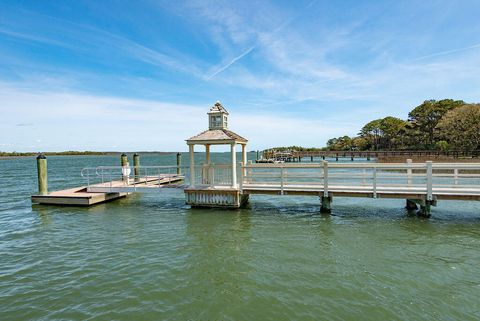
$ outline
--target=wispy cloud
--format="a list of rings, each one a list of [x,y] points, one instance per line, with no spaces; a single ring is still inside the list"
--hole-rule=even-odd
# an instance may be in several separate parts
[[[122,54],[126,57],[155,66],[162,67],[167,67],[199,78],[203,78],[203,71],[195,65],[201,62],[192,57],[188,57],[170,48],[169,51],[175,51],[175,56],[168,55],[145,45],[119,35],[93,26],[70,21],[60,18],[32,12],[26,12],[31,19],[39,24],[38,28],[31,30],[17,31],[13,31],[5,27],[0,27],[0,33],[13,37],[59,47],[70,49],[76,52],[83,52],[91,56],[95,53],[103,55],[97,59],[102,63],[108,64],[111,62],[104,57],[102,51],[106,48],[111,52],[113,48],[117,50],[115,54]]]
[[[27,149],[31,140],[21,140],[25,137],[34,137],[41,140],[35,145],[37,149],[47,150],[52,149],[67,150],[71,148],[71,137],[76,137],[75,142],[79,149],[111,150],[116,145],[121,150],[187,150],[184,140],[207,128],[208,124],[206,113],[208,106],[189,105],[158,101],[83,94],[76,92],[37,92],[33,89],[17,88],[14,84],[0,83],[1,112],[9,110],[8,117],[3,117],[0,123],[0,127],[6,129],[0,140],[0,145],[11,141],[19,151],[21,147]],[[251,113],[239,111],[230,115],[230,128],[250,139],[250,148],[259,149],[266,148],[274,144],[280,145],[284,143],[301,143],[313,146],[318,145],[333,135],[339,135],[350,128],[350,124],[340,122],[335,124],[321,120],[307,120],[300,117],[295,117],[257,113],[253,120]],[[296,128],[295,138],[284,128]],[[43,136],[37,137],[39,127]],[[35,123],[35,130],[29,125]],[[42,108],[42,113],[37,112]]]

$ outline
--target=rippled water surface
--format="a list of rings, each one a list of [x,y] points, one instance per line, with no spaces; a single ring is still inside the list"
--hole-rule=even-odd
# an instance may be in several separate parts
[[[480,202],[440,202],[428,220],[406,215],[403,201],[337,198],[333,202],[333,215],[320,215],[318,197],[251,196],[249,208],[238,210],[191,209],[184,204],[183,193],[173,191],[160,195],[134,195],[125,199],[88,208],[31,205],[29,196],[36,191],[36,171],[34,158],[0,160],[0,320],[468,320],[480,320]],[[85,166],[118,165],[118,157],[108,156],[48,157],[50,190],[81,185],[80,169]],[[142,157],[142,165],[173,165],[175,156],[150,155]],[[221,161],[228,154],[214,154],[214,160]]]

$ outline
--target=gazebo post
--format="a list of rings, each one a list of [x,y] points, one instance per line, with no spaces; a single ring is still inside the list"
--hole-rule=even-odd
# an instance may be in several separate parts
[[[231,153],[232,171],[232,187],[236,188],[237,184],[236,164],[236,151],[235,146],[236,148],[236,144],[235,142],[231,144]]]
[[[245,178],[246,172],[245,166],[247,165],[247,157],[246,148],[246,144],[242,144],[241,147],[242,145],[242,181],[244,176]]]
[[[206,156],[206,164],[209,165],[210,165],[210,144],[206,144],[205,146]]]
[[[195,187],[195,171],[194,152],[194,144],[190,144],[189,146],[190,162],[190,187]]]

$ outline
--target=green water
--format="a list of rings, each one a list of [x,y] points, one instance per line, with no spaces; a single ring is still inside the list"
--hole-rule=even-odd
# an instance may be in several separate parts
[[[332,216],[319,216],[319,200],[313,197],[251,196],[249,208],[240,210],[209,210],[191,209],[184,204],[183,193],[173,191],[160,195],[137,195],[121,200],[88,208],[44,206],[31,206],[29,196],[36,191],[35,159],[0,160],[0,320],[480,320],[480,202],[440,202],[429,220],[406,215],[402,200],[334,199]],[[83,184],[79,174],[82,167],[100,165],[118,165],[117,156],[48,157],[50,190]],[[144,165],[174,164],[176,155],[164,156],[152,155],[141,158]],[[213,154],[214,161],[221,162],[229,154]]]

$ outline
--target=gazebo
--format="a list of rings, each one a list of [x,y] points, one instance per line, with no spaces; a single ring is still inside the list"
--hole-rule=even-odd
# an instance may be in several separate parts
[[[217,101],[210,109],[208,113],[209,129],[194,136],[186,140],[189,147],[190,163],[190,186],[185,190],[187,203],[193,206],[205,206],[209,207],[214,206],[238,207],[243,203],[239,191],[237,180],[237,169],[236,146],[240,145],[242,149],[242,165],[246,165],[247,159],[246,147],[248,140],[228,129],[228,111]],[[223,164],[217,166],[211,163],[210,156],[210,149],[211,145],[230,145],[230,166]],[[195,145],[205,145],[205,163],[202,168],[201,183],[196,182],[196,175],[195,171],[197,167],[195,164],[194,149]],[[229,177],[232,177],[228,182],[216,180],[214,176],[215,171],[221,169],[231,171]],[[247,197],[243,197],[245,202]]]

